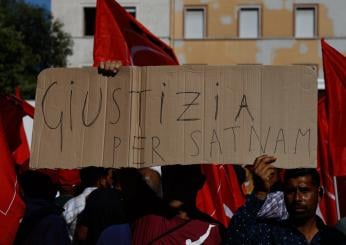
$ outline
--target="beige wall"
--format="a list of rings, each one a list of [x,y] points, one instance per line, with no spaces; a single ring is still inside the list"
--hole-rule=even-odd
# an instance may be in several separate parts
[[[74,43],[73,50],[73,55],[68,57],[68,67],[75,67],[90,66],[93,62],[93,58],[92,54],[93,50],[93,36],[84,36],[84,18],[83,7],[96,7],[96,0],[52,0],[52,14],[54,18],[60,20],[64,25],[63,30],[71,34]],[[118,0],[118,3],[124,6],[132,6],[137,8],[137,19],[147,27],[151,31],[165,42],[169,42],[170,30],[170,0]]]
[[[216,0],[172,0],[171,33],[171,43],[179,59],[182,64],[257,64],[272,65],[307,64],[318,65],[319,69],[319,78],[324,77],[321,71],[322,63],[322,58],[320,48],[320,38],[325,37],[338,44],[337,48],[346,54],[346,27],[345,31],[341,28],[342,22],[346,24],[346,17],[340,9],[346,9],[346,0],[335,0],[331,1],[325,0]],[[317,37],[309,39],[298,39],[294,38],[294,9],[297,4],[309,4],[317,6]],[[247,40],[238,38],[238,7],[247,5],[252,6],[259,6],[261,10],[261,36],[257,39],[253,39]],[[184,8],[187,6],[201,6],[206,8],[206,35],[204,39],[194,40],[183,39],[184,27]]]
[[[208,0],[173,0],[173,12],[172,21],[174,24],[174,30],[172,34],[175,39],[179,39],[183,38],[184,7],[195,6],[205,7],[207,11],[207,38],[237,38],[238,26],[238,8],[242,6],[259,6],[261,9],[261,32],[263,38],[291,38],[294,34],[294,6],[301,5],[300,1],[271,0],[274,1],[285,3],[285,5],[273,7],[273,4],[268,4],[269,0]],[[323,1],[310,0],[303,3],[314,6],[315,4],[317,7],[318,31],[319,35],[328,36],[333,36],[333,21],[330,17],[328,10],[329,5],[333,4],[333,1],[323,3]],[[346,8],[346,0],[345,3],[342,7]]]
[[[138,7],[138,13],[137,18],[156,35],[165,41],[170,43],[182,64],[262,64],[266,65],[299,64],[317,64],[320,68],[319,78],[323,77],[321,66],[322,55],[320,49],[320,37],[326,37],[328,42],[346,55],[346,16],[344,12],[346,8],[346,0],[118,0],[123,5],[133,5]],[[82,12],[83,6],[95,6],[97,0],[53,0],[52,5],[52,12],[54,17],[61,20],[65,24],[63,29],[72,35],[74,42],[74,55],[69,58],[69,66],[75,66],[91,65],[92,61],[93,37],[83,35],[83,20]],[[318,33],[316,38],[303,40],[294,38],[294,8],[295,4],[314,4],[318,6]],[[260,6],[261,10],[261,38],[248,40],[238,38],[238,7],[247,5]],[[206,38],[198,40],[186,40],[183,35],[184,11],[185,6],[201,6],[207,9],[206,30]]]

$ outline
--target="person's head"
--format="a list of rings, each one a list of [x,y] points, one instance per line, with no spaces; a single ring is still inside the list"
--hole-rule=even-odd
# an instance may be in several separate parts
[[[101,167],[90,166],[81,169],[80,172],[81,185],[85,188],[88,187],[105,187],[106,185],[106,177],[107,173],[105,169]]]
[[[105,178],[107,187],[113,187],[114,183],[113,182],[113,169],[111,168],[106,168],[105,171],[106,171],[105,174],[106,174]]]
[[[303,223],[315,216],[316,211],[318,203],[323,195],[323,190],[320,184],[320,177],[316,169],[302,168],[294,169],[286,170],[284,178],[284,187],[285,203],[290,216],[290,219],[298,223]]]
[[[125,204],[125,208],[129,216],[129,220],[134,220],[144,215],[148,214],[171,215],[168,205],[162,201],[160,197],[150,188],[138,170],[133,168],[123,168],[113,171],[114,188],[120,191],[123,197],[123,200]]]
[[[25,172],[20,176],[19,180],[22,188],[23,194],[25,199],[30,198],[35,199],[54,200],[57,190],[56,186],[53,183],[49,176],[41,172],[32,170],[30,170]]]
[[[140,174],[141,174],[148,185],[159,197],[162,197],[162,192],[161,177],[159,173],[155,170],[147,167],[148,168],[145,168],[139,169]]]
[[[140,198],[146,198],[145,195],[154,194],[156,195],[153,191],[147,184],[143,177],[137,169],[133,168],[122,168],[114,171],[113,173],[114,187],[123,193],[124,196],[127,201],[140,200]]]
[[[196,199],[198,191],[201,189],[205,181],[205,176],[202,174],[200,165],[171,165],[162,167],[162,180],[163,198],[176,207],[180,204],[188,209],[194,209],[195,207]]]

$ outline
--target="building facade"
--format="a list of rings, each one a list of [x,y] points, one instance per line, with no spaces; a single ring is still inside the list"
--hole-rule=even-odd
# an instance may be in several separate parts
[[[181,64],[201,64],[218,65],[225,64],[240,65],[247,64],[270,65],[309,65],[318,72],[319,82],[319,88],[323,88],[322,55],[320,45],[320,40],[323,36],[330,44],[341,52],[346,53],[346,17],[344,13],[346,6],[346,0],[134,0],[130,1],[122,0],[120,4],[156,35],[172,46]],[[95,0],[52,0],[52,15],[63,22],[65,30],[72,35],[74,42],[74,53],[69,60],[69,66],[88,66],[92,64],[93,36],[92,28],[96,2]]]
[[[64,25],[64,30],[72,35],[74,44],[73,49],[73,54],[68,61],[68,66],[73,67],[91,66],[93,62],[92,51],[93,53],[93,37],[95,14],[96,4],[96,0],[53,0],[51,4],[52,12],[53,17],[61,21]],[[152,32],[164,41],[169,42],[170,30],[170,0],[123,0],[118,1],[126,10],[134,16]]]
[[[322,58],[320,40],[323,36],[333,46],[342,52],[346,53],[346,18],[343,12],[346,7],[346,1],[339,0],[234,0],[204,1],[200,0],[174,0],[174,7],[172,19],[172,45],[181,63],[192,64],[235,64],[284,65],[309,65],[318,72],[319,80],[319,88],[323,88]]]

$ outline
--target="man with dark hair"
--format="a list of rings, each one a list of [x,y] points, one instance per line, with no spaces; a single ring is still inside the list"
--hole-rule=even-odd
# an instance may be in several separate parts
[[[114,188],[99,188],[92,192],[87,198],[85,208],[79,216],[77,224],[76,240],[81,244],[89,245],[90,244],[96,244],[97,241],[103,230],[111,225],[124,224],[128,222],[127,216],[126,216],[121,195],[119,191]],[[129,237],[128,233],[123,234],[117,234],[121,237]],[[108,242],[116,243],[118,244],[116,239]],[[120,237],[115,236],[114,239],[118,238]],[[79,231],[84,231],[82,233]]]
[[[74,237],[74,233],[76,228],[77,220],[78,215],[82,212],[85,206],[85,202],[88,195],[93,191],[100,187],[106,187],[106,172],[104,168],[91,166],[90,167],[86,167],[80,170],[81,185],[83,190],[82,193],[75,197],[70,199],[64,206],[64,210],[63,215],[69,227],[70,238],[72,239]]]
[[[196,244],[220,244],[221,240],[220,227],[221,225],[215,222],[207,215],[198,210],[195,205],[198,190],[203,186],[205,179],[201,172],[199,165],[176,165],[172,166],[166,166],[162,168],[162,174],[163,198],[169,203],[171,207],[176,213],[173,217],[152,213],[143,217],[135,222],[133,232],[133,237],[132,244]]]
[[[320,218],[316,214],[317,205],[323,195],[323,191],[320,185],[319,176],[318,172],[314,169],[294,169],[286,171],[284,179],[284,194],[285,202],[289,215],[289,219],[282,221],[257,218],[257,214],[265,201],[273,183],[272,179],[276,169],[270,164],[276,161],[275,157],[263,155],[255,159],[253,173],[255,177],[255,187],[254,192],[248,197],[244,206],[238,210],[232,219],[231,224],[227,232],[225,244],[327,244],[346,244],[346,240],[342,233],[331,227],[326,226]]]

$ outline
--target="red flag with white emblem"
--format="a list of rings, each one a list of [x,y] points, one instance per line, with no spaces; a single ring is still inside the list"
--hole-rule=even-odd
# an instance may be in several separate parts
[[[197,208],[199,209],[221,223],[226,227],[228,226],[231,218],[238,208],[244,204],[245,198],[243,194],[235,172],[233,166],[234,165],[214,165],[209,164],[201,166],[202,173],[206,176],[206,181],[202,189],[198,192],[197,199]]]
[[[330,225],[334,225],[337,221],[337,213],[336,198],[334,186],[334,183],[331,166],[331,160],[328,151],[328,124],[326,114],[325,96],[319,100],[318,105],[318,170],[320,174],[321,178],[321,184],[324,189],[324,194],[319,204],[321,215],[323,219],[326,223]]]
[[[328,123],[328,142],[330,162],[330,166],[333,176],[346,176],[346,102],[346,57],[322,40],[321,45],[322,45],[323,63],[326,90],[326,116]]]

